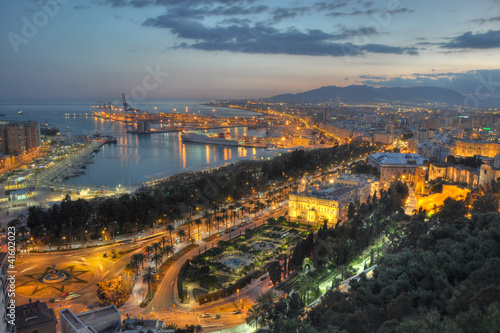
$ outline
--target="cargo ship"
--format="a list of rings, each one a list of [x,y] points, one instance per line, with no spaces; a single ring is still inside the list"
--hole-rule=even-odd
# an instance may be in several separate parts
[[[181,134],[181,138],[183,142],[188,142],[197,143],[218,145],[235,146],[239,146],[244,144],[242,141],[241,145],[237,140],[232,138],[229,132],[213,133],[200,133],[196,132],[186,131]]]

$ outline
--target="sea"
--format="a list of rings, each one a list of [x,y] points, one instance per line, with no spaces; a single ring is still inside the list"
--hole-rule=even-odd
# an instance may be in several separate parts
[[[264,149],[207,145],[192,143],[183,143],[178,132],[145,135],[128,133],[124,123],[93,117],[69,117],[65,115],[92,113],[93,109],[88,106],[98,104],[96,100],[85,102],[2,102],[0,106],[0,121],[11,121],[22,122],[30,120],[56,127],[64,136],[69,127],[72,136],[99,134],[115,136],[118,144],[105,144],[99,152],[93,154],[93,163],[88,165],[86,173],[66,180],[69,185],[108,186],[110,187],[136,185],[141,183],[166,177],[186,171],[193,171],[216,167],[244,159],[256,159],[263,154]],[[203,105],[207,101],[193,100],[171,100],[169,101],[152,101],[132,106],[138,109],[152,113],[187,113],[201,115],[256,117],[260,114],[251,111]],[[243,136],[265,137],[265,129],[249,129],[245,127],[210,130],[214,132],[230,131],[231,135]],[[18,114],[21,109],[23,114]]]

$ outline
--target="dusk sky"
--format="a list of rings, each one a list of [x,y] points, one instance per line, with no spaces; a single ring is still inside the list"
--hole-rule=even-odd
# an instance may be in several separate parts
[[[84,100],[115,99],[122,93],[141,95],[148,99],[199,98],[207,99],[267,97],[288,92],[294,93],[331,85],[368,84],[378,86],[404,86],[427,85],[451,88],[465,94],[473,94],[486,81],[492,94],[500,96],[500,0],[413,0],[355,1],[339,0],[327,1],[189,0],[3,0],[0,5],[2,16],[0,26],[2,38],[0,44],[1,68],[0,101],[43,100]]]

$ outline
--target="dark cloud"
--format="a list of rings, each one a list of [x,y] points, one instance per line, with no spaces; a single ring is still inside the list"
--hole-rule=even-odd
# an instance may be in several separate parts
[[[310,11],[311,10],[307,7],[300,7],[296,8],[277,8],[272,11],[273,18],[271,19],[275,22],[279,22],[285,19],[289,19],[294,18],[298,16],[301,16]]]
[[[344,7],[348,4],[348,1],[342,0],[337,0],[339,1],[325,2],[318,2],[313,5],[314,8],[319,11],[328,11],[335,10],[339,8]]]
[[[373,9],[361,10],[357,9],[350,12],[331,12],[325,15],[335,17],[353,16],[368,15],[383,14],[387,13],[393,15],[407,13],[411,13],[414,11],[407,8],[398,8],[400,9],[391,10],[383,11],[385,10]]]
[[[408,54],[414,55],[418,53],[416,48],[399,47],[375,44],[355,45],[348,43],[335,43],[341,36],[330,34],[318,29],[313,29],[303,32],[296,29],[290,29],[282,31],[268,25],[258,24],[254,26],[244,25],[238,25],[207,27],[196,21],[181,19],[167,15],[163,15],[156,18],[150,18],[142,24],[146,26],[169,29],[174,34],[181,38],[193,40],[192,44],[185,42],[177,47],[190,48],[212,51],[224,51],[250,53],[279,54],[325,56],[355,56],[364,54],[368,52],[377,53]],[[352,34],[353,30],[347,33]]]
[[[461,48],[480,49],[484,49],[495,48],[500,47],[500,30],[490,30],[484,33],[478,33],[474,34],[470,31],[463,34],[455,38],[451,41],[442,45],[442,47],[447,48]]]
[[[228,7],[220,6],[212,10],[207,12],[207,15],[225,15],[223,16],[240,15],[259,14],[268,11],[270,7],[263,5],[247,7],[243,7],[238,5],[236,6],[232,6]]]
[[[250,24],[252,21],[249,19],[233,18],[229,18],[231,19],[226,19],[219,22],[219,24],[228,24],[239,25]]]
[[[371,75],[360,75],[359,78],[366,79],[380,80],[384,80],[388,78],[387,77],[386,75],[377,76]]]
[[[352,38],[360,36],[369,36],[378,35],[379,33],[376,28],[372,27],[364,27],[353,29],[349,29],[344,26],[341,26],[341,32],[337,34],[332,35],[333,39],[340,40]]]
[[[361,82],[368,85],[390,87],[403,87],[426,86],[431,86],[452,89],[464,94],[476,94],[479,89],[483,94],[486,90],[497,96],[500,96],[500,68],[493,70],[476,70],[457,73],[453,72],[437,73],[433,69],[432,73],[415,73],[406,78],[400,77],[368,76],[369,75],[359,76],[363,79]]]
[[[485,23],[496,22],[500,22],[500,16],[496,16],[498,17],[494,17],[486,19],[481,18],[472,20],[469,22],[477,23],[481,25]]]

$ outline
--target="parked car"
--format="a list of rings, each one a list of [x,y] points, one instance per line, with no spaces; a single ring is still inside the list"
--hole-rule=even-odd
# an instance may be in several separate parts
[[[240,314],[241,313],[240,310],[235,310],[231,312],[229,313],[231,314]]]
[[[206,318],[211,317],[211,313],[206,313],[202,315],[202,318]]]

